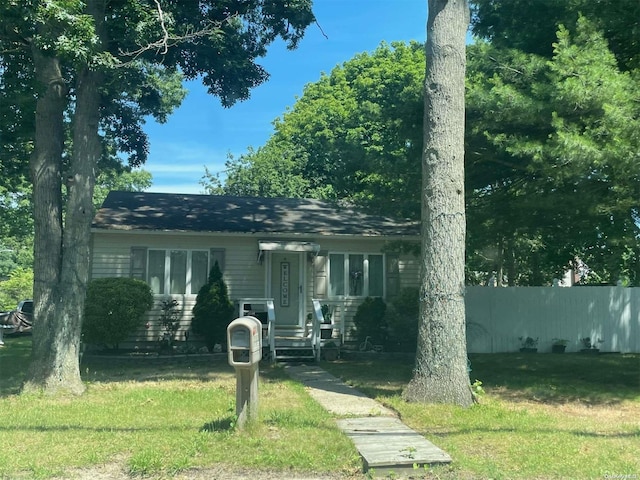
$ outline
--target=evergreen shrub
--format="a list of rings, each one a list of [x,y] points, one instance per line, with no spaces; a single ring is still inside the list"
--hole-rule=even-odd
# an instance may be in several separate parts
[[[400,294],[389,302],[386,317],[386,321],[388,329],[388,334],[387,345],[385,345],[385,350],[403,352],[415,352],[417,344],[419,317],[419,288],[406,288],[400,292]]]
[[[385,345],[387,342],[387,326],[385,316],[387,306],[381,297],[367,297],[359,306],[354,317],[355,333],[359,343],[364,342],[366,337],[370,337],[370,342],[376,345]]]
[[[120,343],[144,323],[144,315],[153,305],[153,294],[148,284],[141,280],[124,277],[102,278],[93,280],[88,285],[83,326],[84,342],[102,345],[117,349]]]
[[[218,262],[216,262],[210,272],[207,283],[202,287],[198,293],[193,311],[192,328],[193,332],[204,337],[205,343],[209,351],[213,351],[216,344],[222,345],[226,344],[227,327],[234,318],[234,307],[228,296],[228,290],[223,278]]]

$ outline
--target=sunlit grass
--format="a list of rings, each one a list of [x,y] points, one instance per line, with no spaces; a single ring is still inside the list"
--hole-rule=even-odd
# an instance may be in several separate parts
[[[4,375],[12,360],[11,349],[29,341],[13,339],[2,351],[0,380],[2,421],[0,428],[3,445],[11,445],[11,455],[0,455],[0,478],[43,478],[62,474],[65,470],[116,461],[124,463],[132,475],[171,475],[189,468],[221,464],[257,469],[267,468],[294,471],[355,471],[359,466],[357,452],[337,427],[331,416],[307,395],[301,385],[290,380],[280,369],[264,366],[261,371],[258,421],[239,432],[235,427],[235,374],[222,357],[212,361],[180,360],[161,363],[144,360],[122,362],[86,359],[82,367],[88,391],[81,397],[52,398],[40,395],[14,395],[20,386],[15,375]]]

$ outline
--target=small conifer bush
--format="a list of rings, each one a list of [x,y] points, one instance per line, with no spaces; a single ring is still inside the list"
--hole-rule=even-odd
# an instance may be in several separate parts
[[[227,327],[233,319],[234,315],[234,307],[229,298],[226,284],[224,281],[218,262],[216,262],[210,272],[207,283],[201,288],[197,296],[195,305],[193,309],[192,329],[195,333],[204,337],[205,343],[209,351],[213,351],[215,345],[218,344],[222,345],[226,344]]]

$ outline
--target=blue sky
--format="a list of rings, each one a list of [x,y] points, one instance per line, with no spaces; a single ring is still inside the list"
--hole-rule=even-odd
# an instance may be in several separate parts
[[[258,62],[270,73],[270,80],[251,92],[251,98],[228,109],[221,107],[218,98],[207,94],[199,82],[188,82],[189,93],[181,107],[174,112],[166,123],[161,125],[150,120],[144,128],[150,138],[150,155],[144,168],[153,174],[153,185],[149,191],[175,193],[202,193],[202,187],[199,183],[207,167],[211,172],[222,172],[229,152],[235,156],[245,153],[250,146],[256,148],[262,146],[272,133],[272,122],[294,104],[306,84],[317,81],[322,72],[329,73],[335,66],[351,59],[356,53],[373,51],[381,42],[426,40],[427,0],[314,0],[314,12],[321,29],[313,24],[309,26],[304,38],[296,50],[288,52],[282,43],[273,44],[265,57]]]

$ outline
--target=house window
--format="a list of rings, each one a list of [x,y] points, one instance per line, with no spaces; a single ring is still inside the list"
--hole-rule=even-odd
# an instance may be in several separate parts
[[[154,294],[197,294],[199,290],[206,282],[209,269],[209,252],[205,250],[186,250],[170,249],[164,250],[148,249],[148,275],[147,280]]]
[[[331,253],[329,257],[329,297],[362,297],[371,296],[382,297],[384,293],[384,269],[383,254],[351,254]]]

